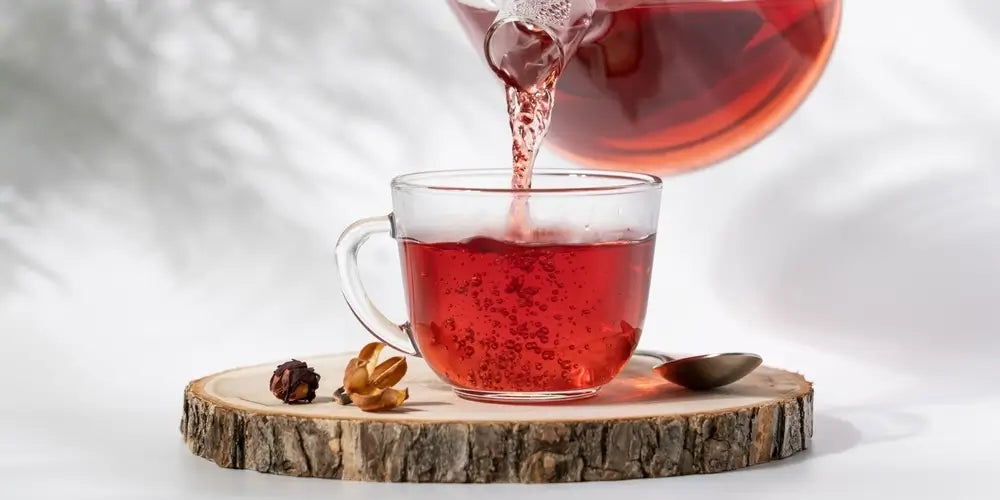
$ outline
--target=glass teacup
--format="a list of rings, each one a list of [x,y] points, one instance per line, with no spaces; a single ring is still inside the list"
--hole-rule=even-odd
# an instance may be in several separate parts
[[[361,323],[375,336],[401,352],[424,358],[430,368],[464,398],[492,401],[546,401],[576,399],[593,395],[623,369],[638,343],[646,311],[662,185],[657,177],[644,174],[582,170],[536,170],[532,190],[511,190],[509,169],[428,172],[404,175],[392,180],[393,213],[361,220],[346,229],[336,247],[344,298]],[[389,233],[399,244],[410,321],[398,326],[387,318],[370,301],[361,282],[357,264],[358,248],[374,233]]]

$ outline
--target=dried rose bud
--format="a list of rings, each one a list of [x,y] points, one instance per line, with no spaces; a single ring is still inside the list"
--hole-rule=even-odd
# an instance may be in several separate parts
[[[304,362],[293,359],[278,366],[271,377],[270,390],[277,398],[288,404],[303,403],[309,403],[315,398],[319,383],[320,376]]]

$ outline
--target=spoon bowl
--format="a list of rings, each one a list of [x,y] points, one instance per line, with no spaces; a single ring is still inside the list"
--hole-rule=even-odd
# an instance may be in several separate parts
[[[699,355],[675,359],[665,354],[653,351],[636,351],[637,355],[648,356],[663,362],[652,370],[668,381],[692,390],[709,390],[731,384],[741,379],[750,373],[762,363],[762,359],[759,355],[751,353],[723,353]]]

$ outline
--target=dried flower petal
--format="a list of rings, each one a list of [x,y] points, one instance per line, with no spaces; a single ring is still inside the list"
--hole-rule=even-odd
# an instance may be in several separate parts
[[[386,389],[391,387],[398,383],[403,377],[407,370],[407,366],[405,358],[401,356],[397,356],[388,359],[375,367],[369,379],[371,385],[381,389]]]
[[[366,394],[370,394],[377,388],[370,383],[366,361],[354,358],[349,363],[345,373],[343,384],[344,389],[349,393]]]
[[[378,389],[375,393],[368,395],[350,394],[351,399],[361,410],[370,412],[390,410],[401,406],[408,397],[408,389],[399,390],[388,388],[390,389]]]
[[[386,344],[379,342],[375,342],[365,345],[360,351],[357,359],[365,361],[367,366],[368,372],[370,375],[372,373],[377,363],[378,356]]]

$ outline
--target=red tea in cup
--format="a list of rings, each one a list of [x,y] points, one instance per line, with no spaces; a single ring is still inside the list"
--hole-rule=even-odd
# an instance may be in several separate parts
[[[621,371],[637,344],[646,309],[655,239],[652,235],[641,239],[579,244],[505,242],[483,237],[448,243],[423,243],[406,238],[400,243],[414,339],[421,354],[439,376],[460,389],[489,392],[564,392],[598,387],[606,383]]]

